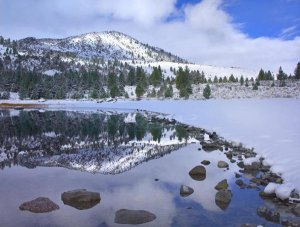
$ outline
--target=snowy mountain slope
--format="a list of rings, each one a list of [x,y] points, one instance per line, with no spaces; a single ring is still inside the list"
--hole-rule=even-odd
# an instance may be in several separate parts
[[[17,41],[14,47],[13,43],[0,45],[0,57],[5,63],[7,68],[17,68],[21,63],[23,68],[39,71],[48,75],[53,75],[53,72],[63,72],[70,69],[79,71],[83,67],[90,69],[97,70],[105,74],[113,67],[113,61],[117,60],[132,66],[141,66],[150,74],[152,71],[153,67],[161,66],[164,73],[165,77],[174,77],[174,73],[169,68],[176,69],[188,66],[190,70],[197,70],[204,73],[207,78],[225,76],[229,77],[231,74],[236,77],[244,76],[245,77],[257,77],[258,71],[231,67],[222,67],[196,64],[192,64],[183,59],[161,49],[144,44],[133,38],[125,34],[114,31],[107,31],[109,32],[90,33],[59,39],[52,39],[48,38],[42,39],[38,39],[30,37]],[[13,48],[18,53],[13,53]]]
[[[144,68],[148,73],[152,73],[152,68],[160,66],[166,78],[167,77],[171,77],[169,78],[175,77],[174,73],[169,69],[176,69],[176,70],[180,67],[184,68],[188,67],[190,71],[195,71],[204,72],[206,78],[211,78],[213,80],[214,76],[221,77],[225,77],[226,75],[227,79],[230,75],[240,78],[242,74],[244,78],[248,78],[250,79],[251,77],[255,78],[258,74],[258,70],[250,70],[241,68],[233,67],[225,67],[206,65],[187,63],[170,62],[162,61],[145,63],[143,62],[137,62],[133,64],[132,63],[127,61],[128,64],[135,66],[140,66]]]
[[[118,59],[119,60],[132,60],[155,61],[165,61],[186,62],[186,61],[161,49],[144,44],[129,36],[119,32],[109,31],[110,32],[95,33],[89,33],[77,36],[70,37],[62,39],[44,39],[26,38],[19,41],[20,49],[26,51],[32,51],[36,53],[44,53],[50,51],[54,51],[68,53],[73,57],[89,59],[94,58],[100,58],[106,60]]]

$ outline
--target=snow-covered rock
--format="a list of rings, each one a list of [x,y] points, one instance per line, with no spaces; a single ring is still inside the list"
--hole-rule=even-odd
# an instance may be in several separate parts
[[[271,182],[265,187],[264,192],[264,193],[268,194],[272,194],[275,193],[276,188],[280,185],[272,182]]]
[[[290,196],[292,192],[295,188],[292,184],[286,183],[287,184],[282,184],[275,188],[275,191],[276,197],[280,198],[282,200],[288,199]]]

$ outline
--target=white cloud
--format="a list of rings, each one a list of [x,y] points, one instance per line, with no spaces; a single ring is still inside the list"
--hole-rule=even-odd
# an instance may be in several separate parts
[[[0,34],[14,38],[20,38],[28,36],[47,37],[62,37],[94,31],[115,30],[121,31],[149,44],[163,48],[191,61],[199,63],[223,66],[234,66],[255,69],[263,68],[277,71],[280,64],[287,73],[292,73],[297,63],[300,59],[300,37],[290,40],[284,40],[280,38],[270,38],[266,37],[252,38],[240,30],[238,25],[233,23],[231,16],[221,8],[225,2],[221,0],[204,0],[196,4],[184,5],[182,9],[175,9],[176,0],[89,0],[62,0],[45,1],[27,0],[26,4],[17,0],[0,0]],[[10,14],[3,11],[10,7]],[[284,32],[291,32],[291,28]]]
[[[160,21],[170,15],[175,9],[175,0],[127,0],[128,1],[120,0],[106,0],[102,1],[99,1],[96,5],[97,10],[100,15],[109,16],[115,19],[122,20],[132,20],[133,22],[148,26]]]

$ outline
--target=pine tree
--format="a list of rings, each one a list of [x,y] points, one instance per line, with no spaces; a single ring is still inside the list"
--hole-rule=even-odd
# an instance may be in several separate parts
[[[169,98],[173,97],[173,89],[171,85],[170,84],[166,90],[165,89],[165,94],[163,95],[167,98]]]
[[[127,76],[127,85],[128,85],[132,86],[136,84],[136,76],[135,69],[133,68],[131,68]]]
[[[140,99],[143,94],[144,94],[144,90],[143,86],[141,82],[139,82],[136,87],[135,92],[138,100],[139,99]]]
[[[207,99],[209,99],[211,95],[211,89],[209,85],[210,84],[207,84],[203,91],[203,96]]]
[[[265,77],[265,73],[263,69],[260,69],[257,79],[260,80],[265,80],[266,78]]]
[[[157,67],[154,67],[152,72],[150,76],[150,84],[151,84],[156,87],[160,85],[163,79],[162,74],[160,67],[160,65],[157,69]]]
[[[245,86],[248,87],[249,85],[249,79],[247,77],[245,81]]]
[[[234,84],[235,81],[235,79],[232,73],[229,78],[229,82],[233,82]]]
[[[213,82],[214,83],[218,83],[219,81],[217,77],[218,76],[215,76]]]
[[[192,88],[190,83],[189,72],[188,68],[187,67],[184,71],[181,66],[179,68],[176,75],[176,87],[179,91],[180,97],[183,97],[188,98],[191,93],[192,95]]]
[[[117,82],[117,78],[115,74],[113,73],[109,73],[108,78],[108,79],[107,83],[110,94],[112,98],[114,98],[120,94],[119,91],[118,83]]]
[[[300,62],[298,62],[298,63],[295,70],[294,74],[295,78],[299,80],[300,78]]]
[[[244,77],[242,75],[240,78],[240,85],[243,86],[244,84]]]
[[[281,65],[280,67],[277,75],[277,79],[280,80],[284,80],[288,77],[287,76],[283,71]]]

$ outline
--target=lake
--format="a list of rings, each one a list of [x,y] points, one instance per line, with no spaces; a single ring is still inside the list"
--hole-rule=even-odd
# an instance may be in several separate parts
[[[278,225],[257,215],[257,208],[264,205],[279,211],[282,219],[286,218],[300,222],[299,219],[285,209],[271,200],[264,200],[258,195],[263,186],[241,188],[236,183],[236,174],[241,170],[236,163],[231,162],[222,150],[204,151],[200,143],[211,141],[206,131],[161,118],[160,114],[140,111],[63,111],[27,110],[1,110],[0,115],[0,183],[0,226],[124,226],[115,223],[115,212],[121,209],[144,210],[155,214],[156,219],[142,226],[239,226],[246,223],[269,226]],[[100,193],[101,202],[88,209],[80,210],[64,203],[61,198],[62,193],[76,189],[84,189]],[[42,196],[48,198],[58,205],[59,209],[48,213],[38,214],[20,210],[19,206],[23,203]],[[225,206],[220,206],[215,199],[217,191],[215,187],[222,179],[227,179],[232,195],[231,201]],[[201,180],[195,180],[189,175],[189,171],[196,166],[201,165],[202,160],[209,160],[210,164],[206,166],[206,178]],[[194,189],[194,193],[186,197],[180,195],[180,185],[186,185]],[[241,173],[241,178],[248,186],[253,175]],[[228,162],[229,168],[218,168],[218,161]]]

